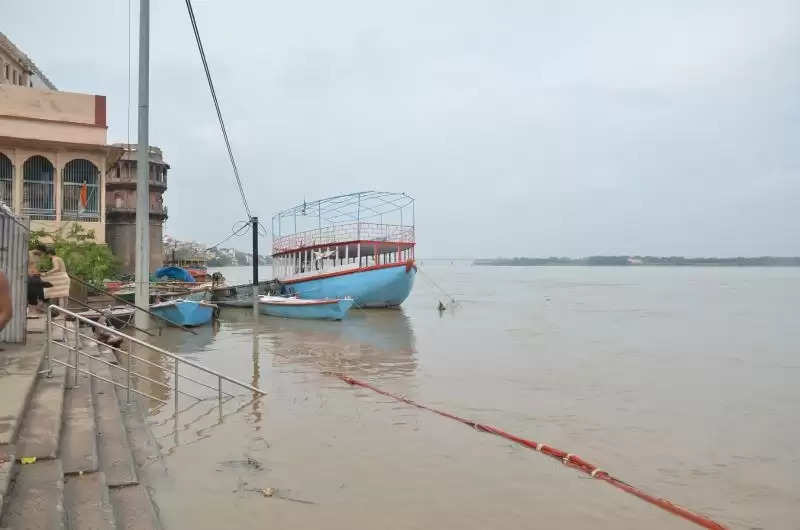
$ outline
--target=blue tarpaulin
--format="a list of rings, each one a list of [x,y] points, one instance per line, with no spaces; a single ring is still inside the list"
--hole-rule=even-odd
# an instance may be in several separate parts
[[[155,276],[160,279],[165,277],[176,280],[191,283],[195,283],[195,280],[187,270],[180,267],[172,266],[167,266],[159,269],[155,272]]]

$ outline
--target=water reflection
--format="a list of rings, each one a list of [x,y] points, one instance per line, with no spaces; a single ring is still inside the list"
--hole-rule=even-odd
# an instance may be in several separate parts
[[[260,386],[260,380],[261,376],[260,367],[259,334],[254,330],[252,333],[252,372],[251,385],[257,388]],[[262,414],[261,409],[263,400],[257,398],[252,401],[252,413],[253,423],[256,425],[255,430],[257,431],[261,430],[261,426]]]
[[[321,370],[334,370],[377,375],[399,375],[413,373],[417,366],[415,339],[410,321],[403,310],[362,310],[352,311],[346,320],[339,322],[287,319],[261,316],[256,327],[259,332],[261,353],[273,354],[273,362],[285,363],[287,358],[294,362],[317,364]],[[223,314],[223,329],[235,333],[252,333],[254,323],[252,314],[248,309],[236,310],[230,309]]]
[[[160,347],[258,387],[269,388],[271,377],[289,372],[312,372],[337,371],[360,377],[405,377],[414,373],[417,367],[415,336],[409,318],[402,310],[354,310],[346,321],[337,322],[285,319],[260,315],[255,318],[250,308],[224,308],[218,327],[206,326],[195,329],[196,335],[177,329],[168,329],[154,341]],[[151,409],[151,424],[164,451],[169,455],[176,449],[208,438],[227,417],[243,411],[253,432],[261,432],[267,415],[266,398],[252,399],[231,388],[225,389],[235,394],[226,396],[220,407],[214,389],[200,388],[181,379],[182,390],[199,394],[204,400],[195,402],[181,395],[178,415],[174,414],[172,390],[153,384],[146,390],[169,404]],[[171,361],[153,353],[150,358],[157,366],[149,366],[148,377],[171,384],[173,369]],[[183,373],[214,387],[217,381],[187,369]]]
[[[194,353],[208,349],[215,341],[222,328],[223,327],[216,323],[213,325],[209,325],[191,328],[194,333],[192,333],[175,328],[165,328],[161,336],[152,341],[162,348],[173,353]]]

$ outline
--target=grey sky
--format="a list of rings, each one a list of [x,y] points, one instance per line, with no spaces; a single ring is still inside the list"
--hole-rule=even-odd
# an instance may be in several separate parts
[[[705,255],[800,255],[800,4],[796,2],[654,2],[340,1],[269,2],[196,0],[195,9],[250,204],[267,223],[276,210],[321,197],[365,189],[403,191],[417,197],[418,256],[528,256],[612,254]],[[172,167],[166,201],[170,213],[167,234],[211,243],[224,237],[243,215],[182,0],[152,0],[151,143],[162,147]],[[4,2],[2,31],[30,56],[60,89],[106,94],[109,108],[109,141],[125,141],[127,101],[127,0],[15,1]],[[132,135],[135,143],[137,0],[133,0]],[[246,249],[248,236],[233,242]]]

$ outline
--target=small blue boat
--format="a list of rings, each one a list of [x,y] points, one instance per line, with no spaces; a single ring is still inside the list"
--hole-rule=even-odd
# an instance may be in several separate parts
[[[329,299],[308,299],[290,298],[275,296],[260,296],[259,301],[259,310],[261,314],[290,318],[336,320],[342,320],[354,303],[353,298]]]
[[[180,299],[176,299],[151,305],[150,310],[155,314],[165,319],[174,324],[185,326],[198,326],[206,324],[211,321],[218,306],[205,302]]]

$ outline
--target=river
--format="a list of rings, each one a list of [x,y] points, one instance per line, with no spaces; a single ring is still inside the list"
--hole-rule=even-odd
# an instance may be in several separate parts
[[[533,451],[363,389],[348,386],[325,371],[344,372],[410,398],[575,453],[628,482],[736,528],[800,528],[800,400],[797,311],[800,298],[800,268],[649,267],[473,267],[465,263],[423,262],[412,294],[400,310],[356,310],[343,322],[318,322],[259,317],[256,323],[250,309],[223,309],[220,326],[200,328],[196,336],[170,328],[158,341],[163,347],[267,390],[268,396],[256,401],[230,400],[219,423],[215,401],[192,406],[174,422],[167,408],[153,408],[150,422],[162,448],[168,473],[154,483],[154,497],[166,528],[218,529],[397,528],[690,528],[689,523]],[[249,280],[249,267],[220,269],[232,284]],[[275,487],[275,496],[265,497],[258,490]],[[435,309],[440,299],[449,305],[444,312]],[[450,305],[443,292],[451,294],[458,303]]]

